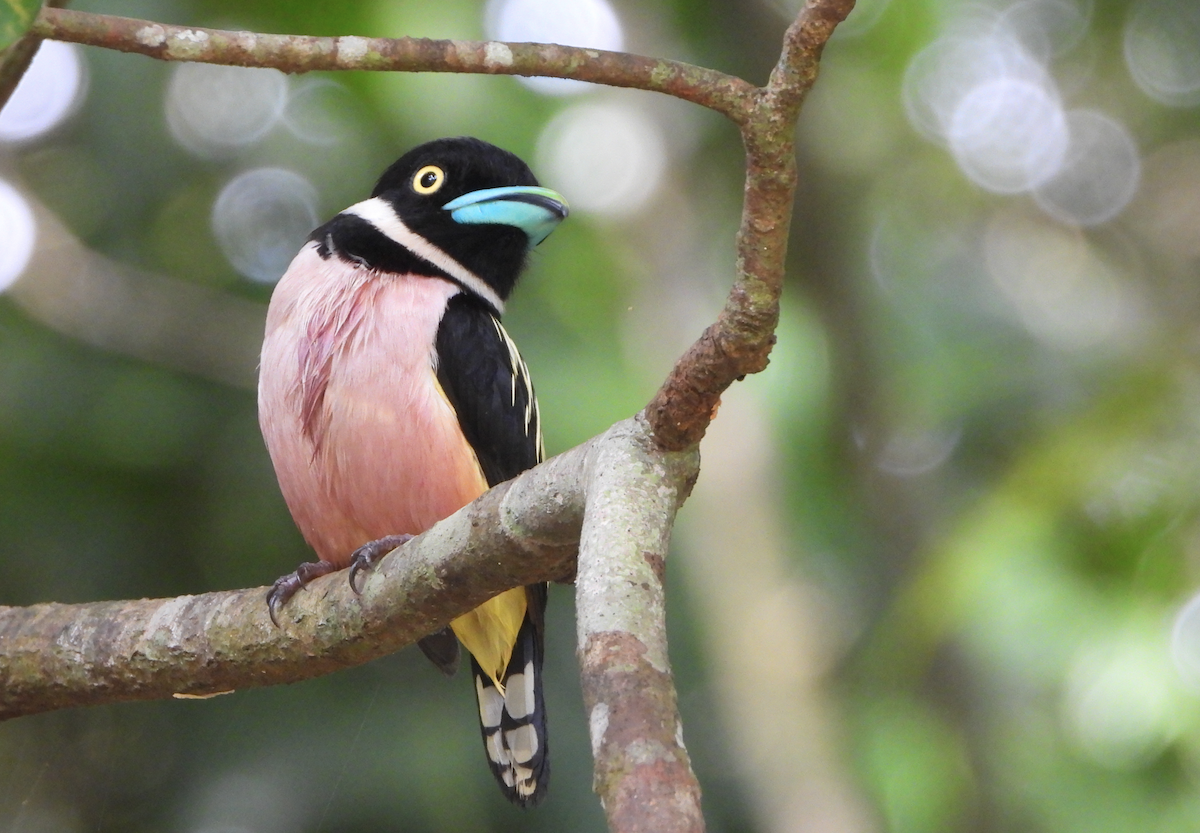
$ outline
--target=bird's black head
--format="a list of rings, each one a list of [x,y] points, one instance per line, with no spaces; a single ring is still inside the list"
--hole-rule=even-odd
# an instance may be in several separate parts
[[[514,154],[478,139],[464,137],[433,140],[406,153],[383,173],[371,195],[387,202],[406,226],[482,279],[504,300],[509,296],[525,263],[528,251],[544,239],[567,213],[567,205],[560,195],[541,187],[527,165]]]

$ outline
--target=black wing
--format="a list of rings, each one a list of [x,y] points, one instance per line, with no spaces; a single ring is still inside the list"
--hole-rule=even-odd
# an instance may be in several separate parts
[[[475,452],[489,486],[499,484],[542,461],[544,455],[538,407],[529,372],[516,347],[493,312],[474,297],[462,293],[450,299],[436,339],[437,379],[456,412],[461,429]],[[472,667],[479,705],[481,729],[489,764],[506,797],[520,806],[533,806],[545,796],[549,775],[548,750],[542,678],[546,584],[527,586],[527,613],[502,680],[506,691],[502,695],[472,657]]]
[[[483,303],[466,294],[459,294],[450,299],[437,334],[436,353],[438,357],[437,378],[457,415],[460,427],[476,454],[490,487],[502,483],[543,460],[542,440],[537,402],[528,371],[516,347],[490,309]]]

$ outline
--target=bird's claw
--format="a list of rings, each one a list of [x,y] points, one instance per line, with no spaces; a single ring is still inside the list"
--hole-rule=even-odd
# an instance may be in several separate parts
[[[354,593],[361,594],[361,589],[356,582],[359,571],[373,569],[380,559],[385,555],[413,538],[411,534],[403,533],[383,537],[369,542],[361,546],[351,555],[348,580]]]
[[[321,576],[337,570],[336,566],[330,562],[322,560],[317,562],[304,562],[292,573],[280,577],[273,583],[266,596],[269,616],[273,624],[278,627],[278,611],[300,590],[310,582]]]

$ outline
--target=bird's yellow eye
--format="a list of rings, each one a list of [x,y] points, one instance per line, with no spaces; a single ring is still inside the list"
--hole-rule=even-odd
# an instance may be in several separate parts
[[[418,170],[412,181],[412,188],[419,194],[426,195],[431,194],[439,190],[445,182],[445,173],[440,167],[433,165],[427,165]]]

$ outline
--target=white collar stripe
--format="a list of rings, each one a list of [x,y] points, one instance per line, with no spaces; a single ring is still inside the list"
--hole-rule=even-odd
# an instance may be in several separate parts
[[[356,216],[368,222],[384,236],[440,269],[465,288],[481,297],[501,315],[504,310],[504,303],[495,290],[479,277],[429,241],[406,226],[389,203],[377,197],[354,204],[340,213]]]

